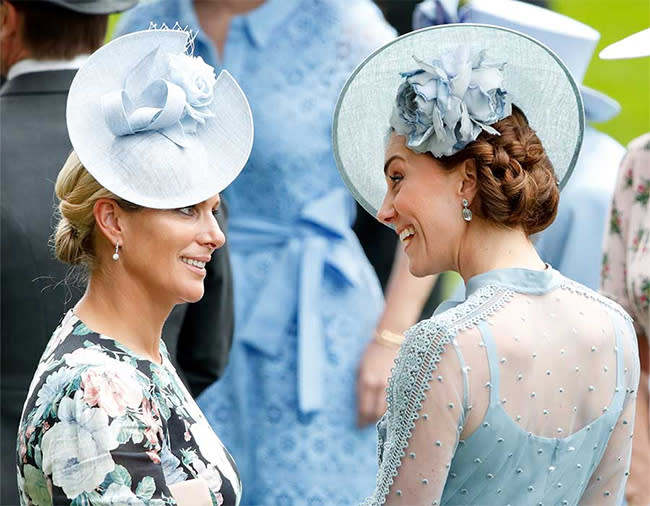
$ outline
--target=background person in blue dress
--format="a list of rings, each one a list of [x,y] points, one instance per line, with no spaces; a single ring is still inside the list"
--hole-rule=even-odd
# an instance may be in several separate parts
[[[395,35],[370,0],[277,0],[243,2],[177,0],[146,3],[122,18],[119,32],[148,27],[150,22],[199,28],[194,51],[216,66],[228,69],[241,84],[251,104],[257,132],[252,156],[241,178],[224,193],[229,205],[229,242],[234,275],[236,328],[229,365],[223,377],[199,398],[200,406],[235,457],[244,483],[243,504],[352,504],[371,487],[376,468],[374,430],[367,426],[384,411],[386,381],[397,350],[385,337],[382,344],[372,339],[374,329],[402,333],[420,312],[402,290],[388,296],[390,311],[383,314],[383,299],[378,281],[352,230],[355,207],[338,174],[331,150],[331,124],[336,98],[347,76],[368,53]]]

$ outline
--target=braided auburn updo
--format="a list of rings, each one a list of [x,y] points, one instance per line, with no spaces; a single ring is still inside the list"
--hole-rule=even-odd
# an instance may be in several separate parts
[[[454,155],[437,159],[446,168],[452,168],[465,161],[473,159],[476,167],[478,188],[477,198],[472,204],[472,210],[480,216],[497,224],[509,227],[521,226],[528,236],[547,228],[553,221],[557,213],[559,198],[559,190],[554,170],[540,140],[522,112],[513,105],[512,115],[492,125],[502,135],[498,136],[482,132],[476,140]]]

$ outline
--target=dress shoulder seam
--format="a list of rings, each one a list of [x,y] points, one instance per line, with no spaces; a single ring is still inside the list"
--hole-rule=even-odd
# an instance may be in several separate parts
[[[586,298],[597,302],[614,312],[630,323],[633,321],[631,317],[623,308],[619,303],[601,294],[587,288],[572,280],[565,278],[561,285],[561,288],[582,296]]]

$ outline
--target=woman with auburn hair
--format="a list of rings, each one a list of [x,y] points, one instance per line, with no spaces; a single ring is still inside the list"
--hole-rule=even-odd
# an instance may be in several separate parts
[[[568,279],[539,258],[529,236],[547,227],[556,215],[560,190],[569,178],[581,144],[584,122],[581,98],[572,76],[554,53],[531,37],[493,25],[445,25],[410,33],[382,47],[359,66],[342,91],[335,116],[334,143],[338,166],[352,193],[365,208],[400,236],[411,273],[419,277],[455,269],[466,281],[467,295],[465,301],[444,303],[431,318],[418,323],[407,332],[389,382],[387,411],[378,424],[379,469],[376,488],[364,504],[620,504],[628,473],[639,366],[634,330],[628,315],[617,304]]]
[[[212,67],[187,52],[192,34],[179,30],[150,30],[121,37],[95,52],[76,75],[70,89],[67,106],[67,126],[74,150],[58,175],[55,188],[60,204],[54,247],[59,261],[82,268],[88,278],[85,294],[56,329],[43,354],[24,405],[17,443],[17,470],[21,504],[137,504],[193,506],[239,504],[241,484],[235,464],[176,373],[161,337],[162,327],[175,304],[198,301],[203,295],[206,262],[226,240],[216,220],[220,202],[219,192],[239,174],[250,153],[253,132],[252,117],[244,94],[227,71],[216,76]]]

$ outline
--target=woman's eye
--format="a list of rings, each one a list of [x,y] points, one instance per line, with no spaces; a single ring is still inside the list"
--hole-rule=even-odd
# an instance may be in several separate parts
[[[403,178],[403,176],[399,175],[390,175],[389,178],[392,181],[393,185],[393,186],[400,182]]]
[[[194,213],[194,207],[192,206],[186,206],[188,207],[178,208],[177,211],[187,216],[192,216]]]
[[[215,208],[217,209],[213,209],[212,212],[213,215],[216,219],[221,213],[221,209],[219,208]]]

